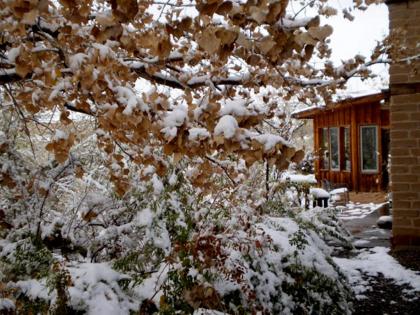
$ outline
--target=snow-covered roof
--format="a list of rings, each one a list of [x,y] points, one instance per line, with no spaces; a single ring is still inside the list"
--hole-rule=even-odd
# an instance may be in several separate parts
[[[328,110],[332,110],[336,109],[360,105],[367,105],[374,104],[380,101],[385,100],[389,97],[389,90],[382,90],[384,91],[374,93],[364,94],[361,95],[357,93],[348,94],[349,96],[345,98],[342,98],[337,101],[333,103],[321,106],[313,106],[295,111],[292,113],[292,117],[298,119],[313,119],[317,115]]]
[[[323,108],[325,106],[320,106],[316,105],[312,106],[303,108],[293,111],[291,115],[292,115],[293,118],[296,115],[300,115],[298,114],[303,113],[308,111],[312,111],[314,110]]]

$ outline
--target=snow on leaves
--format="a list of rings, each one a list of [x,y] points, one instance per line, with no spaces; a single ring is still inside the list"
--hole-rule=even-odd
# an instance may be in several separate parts
[[[234,116],[228,115],[224,115],[226,116],[221,117],[214,130],[215,136],[223,136],[223,138],[228,139],[233,138],[235,135],[236,131],[238,128],[238,123]]]
[[[289,100],[292,96],[307,102],[318,93],[327,99],[340,84],[323,85],[322,80],[327,77],[334,81],[361,67],[359,61],[341,71],[335,71],[326,65],[325,69],[315,69],[309,62],[314,54],[321,58],[328,57],[328,44],[326,40],[332,33],[332,27],[320,24],[320,17],[301,18],[287,14],[288,0],[243,2],[217,0],[197,1],[192,6],[181,1],[158,5],[151,1],[122,0],[26,1],[20,0],[0,3],[2,42],[8,62],[0,64],[5,73],[0,82],[13,83],[20,82],[12,87],[16,105],[26,110],[28,115],[54,110],[62,112],[59,129],[65,126],[69,133],[68,139],[53,139],[47,148],[62,164],[78,140],[73,135],[75,127],[67,112],[74,111],[92,116],[98,126],[104,133],[98,137],[98,144],[109,157],[110,173],[121,195],[129,186],[129,180],[124,174],[124,167],[118,172],[112,169],[114,153],[125,150],[124,158],[139,164],[153,165],[160,170],[164,169],[155,153],[160,151],[178,161],[183,156],[193,159],[217,155],[222,160],[233,153],[250,164],[266,159],[283,168],[292,160],[298,160],[289,144],[279,142],[274,145],[271,137],[254,137],[257,129],[259,133],[266,119],[282,119],[276,116],[275,104],[262,113],[243,106],[244,111],[240,113],[223,105],[224,100],[249,99],[260,92],[261,87],[269,85],[274,87],[261,102],[266,103],[275,95]],[[318,8],[320,13],[328,16],[336,13],[322,1],[315,1],[310,5]],[[146,156],[143,151],[144,146],[152,146],[154,154]],[[302,89],[305,81],[301,78],[309,78],[308,90]],[[271,139],[261,143],[256,139]],[[166,86],[171,92],[162,92]],[[153,92],[146,92],[153,86]],[[206,104],[200,104],[206,98]]]
[[[74,143],[75,138],[74,134],[70,133],[57,129],[54,137],[52,142],[49,143],[46,147],[47,150],[54,153],[55,158],[59,163],[63,163],[67,160],[70,149]]]

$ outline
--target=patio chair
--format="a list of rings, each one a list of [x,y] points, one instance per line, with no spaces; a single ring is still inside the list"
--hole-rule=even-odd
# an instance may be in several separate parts
[[[310,188],[310,193],[313,197],[313,207],[317,207],[315,206],[327,208],[328,206],[328,202],[330,195],[325,189],[321,188]]]
[[[345,183],[332,183],[325,179],[322,180],[322,188],[329,192],[331,197],[331,201],[335,206],[340,205],[344,205],[344,206],[350,202],[348,185]]]

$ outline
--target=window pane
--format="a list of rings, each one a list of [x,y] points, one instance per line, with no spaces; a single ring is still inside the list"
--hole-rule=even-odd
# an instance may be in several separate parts
[[[351,169],[351,160],[350,141],[350,128],[344,128],[344,169],[348,171],[352,170]]]
[[[377,171],[378,166],[377,155],[377,130],[375,126],[370,126],[361,128],[362,156],[362,170],[367,171]]]
[[[331,165],[331,169],[335,170],[339,170],[340,169],[339,164],[339,133],[339,129],[337,128],[330,128],[330,137]]]
[[[328,129],[326,128],[322,128],[324,129],[321,129],[321,168],[324,169],[329,169],[329,155],[328,146],[329,148],[328,141]]]

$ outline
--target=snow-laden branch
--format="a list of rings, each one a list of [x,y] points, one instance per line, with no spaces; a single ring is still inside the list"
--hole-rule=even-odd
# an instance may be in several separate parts
[[[2,85],[14,83],[27,79],[31,78],[32,74],[30,73],[24,78],[20,77],[16,72],[15,68],[9,69],[1,69],[0,67],[0,85]]]
[[[127,59],[123,62],[140,77],[149,81],[162,85],[181,90],[190,89],[194,89],[205,86],[211,85],[216,86],[236,86],[245,84],[251,79],[249,74],[230,76],[225,78],[216,76],[212,77],[208,75],[194,76],[186,82],[184,82],[173,75],[169,75],[168,73],[158,72],[151,74],[147,71],[147,63],[137,62],[128,62]],[[303,87],[322,87],[334,84],[343,83],[352,77],[374,65],[379,64],[386,64],[407,62],[411,62],[420,59],[420,55],[415,55],[398,60],[394,62],[389,58],[376,60],[367,62],[349,71],[344,71],[342,67],[336,68],[336,73],[339,78],[335,79],[326,79],[322,78],[304,79],[290,76],[286,76],[279,72],[281,78],[291,84]],[[25,78],[18,76],[14,68],[10,69],[0,69],[0,85],[18,82],[24,80],[30,79],[33,73],[28,73]],[[259,84],[258,79],[253,78],[254,83]],[[72,73],[69,71],[63,71],[63,73]],[[172,61],[178,60],[175,57]]]

